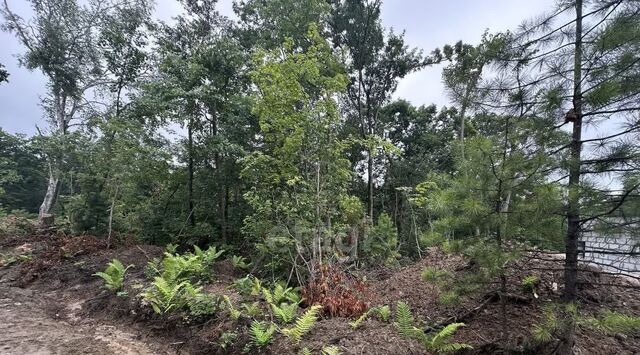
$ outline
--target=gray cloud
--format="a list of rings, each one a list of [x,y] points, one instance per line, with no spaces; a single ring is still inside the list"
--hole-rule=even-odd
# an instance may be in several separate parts
[[[478,41],[486,28],[493,32],[515,28],[525,19],[542,12],[553,4],[555,0],[487,0],[483,1],[471,0],[386,0],[382,10],[384,24],[397,32],[405,30],[407,42],[412,46],[424,49],[427,53],[437,47],[460,40],[473,43]],[[36,125],[42,126],[46,125],[40,105],[40,97],[46,93],[46,79],[39,71],[29,71],[19,65],[16,55],[25,51],[12,34],[0,32],[0,59],[10,74],[9,83],[0,84],[0,127],[12,133],[34,134]],[[441,66],[435,66],[410,75],[401,81],[395,97],[407,99],[417,105],[434,103],[438,105],[444,105],[448,103],[440,78]],[[181,8],[176,0],[158,0],[155,17],[166,22],[180,13]],[[15,12],[28,17],[30,10],[28,3],[20,0],[9,1],[10,6]],[[227,15],[232,14],[232,0],[220,0],[220,11]]]

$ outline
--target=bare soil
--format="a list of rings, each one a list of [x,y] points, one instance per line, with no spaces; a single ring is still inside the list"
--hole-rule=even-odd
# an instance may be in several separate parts
[[[101,239],[90,236],[40,235],[35,233],[25,236],[0,236],[0,252],[9,263],[0,267],[0,354],[188,354],[243,353],[249,340],[246,330],[250,320],[233,321],[224,317],[189,323],[179,319],[164,319],[157,316],[147,307],[143,307],[135,296],[145,280],[144,268],[148,261],[162,254],[162,248],[129,242],[109,250]],[[370,291],[370,306],[387,304],[393,306],[400,300],[408,302],[417,319],[427,326],[454,320],[467,323],[455,336],[455,340],[473,345],[472,353],[527,353],[537,353],[529,346],[532,325],[540,321],[544,306],[559,301],[562,290],[562,260],[552,258],[545,260],[524,259],[510,266],[508,292],[514,296],[506,302],[508,347],[500,346],[502,330],[501,304],[490,295],[497,285],[489,284],[461,298],[459,304],[444,306],[437,299],[444,290],[422,280],[421,273],[427,265],[449,271],[455,278],[474,269],[463,257],[443,253],[437,249],[430,249],[421,260],[401,268],[355,271],[355,275],[365,279]],[[278,334],[272,345],[260,352],[267,354],[297,354],[303,346],[317,353],[325,345],[337,345],[344,354],[427,354],[421,344],[401,337],[393,325],[373,318],[367,320],[356,331],[348,324],[349,318],[321,319],[298,346]],[[583,286],[579,308],[582,315],[598,315],[604,308],[640,316],[640,298],[632,282],[612,276],[582,273]],[[640,336],[609,336],[587,329],[578,329],[576,343],[576,354],[640,354]],[[127,274],[127,297],[118,297],[103,289],[101,280],[92,275],[114,258],[135,266]],[[229,285],[244,274],[226,261],[216,264],[217,280],[205,287],[206,292],[228,295],[236,303],[243,299]],[[521,279],[527,275],[537,275],[540,280],[535,296],[519,287]],[[229,330],[239,333],[234,345],[222,349],[218,344],[221,335]],[[19,255],[30,255],[23,259],[10,258]]]

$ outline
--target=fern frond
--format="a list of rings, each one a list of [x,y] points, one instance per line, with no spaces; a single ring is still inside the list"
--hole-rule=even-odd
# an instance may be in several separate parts
[[[259,305],[261,303],[257,302],[254,302],[250,304],[246,303],[243,303],[242,306],[247,314],[248,315],[252,317],[255,316],[259,315],[261,312]]]
[[[117,259],[113,259],[112,261],[107,264],[107,267],[104,272],[97,272],[92,275],[97,276],[103,279],[105,283],[105,288],[110,290],[116,292],[120,291],[124,285],[124,278],[126,273],[129,268],[133,267],[133,264],[126,267]]]
[[[310,349],[306,347],[304,347],[299,353],[299,355],[312,355],[312,353]]]
[[[470,345],[462,343],[450,343],[451,338],[459,328],[466,325],[463,323],[453,323],[448,325],[434,335],[429,337],[425,337],[423,341],[427,349],[431,351],[439,353],[443,353],[452,352],[464,349],[473,349]]]
[[[324,355],[340,355],[341,353],[340,349],[338,346],[332,345],[328,345],[330,346],[326,346],[321,349],[321,354]]]
[[[265,346],[272,342],[273,336],[276,330],[276,326],[273,324],[266,325],[262,322],[254,321],[251,325],[250,330],[250,334],[252,341],[256,346],[261,347]]]
[[[463,323],[451,323],[437,333],[431,340],[435,343],[440,343],[448,341],[455,333],[456,332],[458,328],[465,326],[465,324]]]
[[[396,312],[396,326],[400,334],[406,337],[420,339],[424,339],[424,332],[420,329],[414,326],[414,318],[412,314],[408,305],[404,302],[401,301],[397,303]]]
[[[283,334],[291,339],[296,343],[299,343],[302,337],[309,332],[317,320],[317,316],[322,307],[318,305],[314,305],[308,309],[305,313],[296,320],[295,325],[291,328],[287,328],[280,330]]]
[[[279,306],[271,303],[271,307],[276,318],[283,322],[285,324],[292,322],[295,318],[297,313],[298,308],[298,304],[294,303],[290,304],[283,303]]]
[[[375,310],[375,308],[373,308],[364,313],[357,319],[355,321],[349,322],[349,324],[354,330],[356,329],[364,322],[371,312]]]
[[[380,306],[375,308],[376,310],[376,312],[382,321],[386,323],[389,319],[391,315],[391,310],[389,306],[387,305],[383,305],[385,306]]]

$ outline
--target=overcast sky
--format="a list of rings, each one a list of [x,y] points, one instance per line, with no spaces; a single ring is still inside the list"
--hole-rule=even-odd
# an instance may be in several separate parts
[[[493,32],[516,28],[523,20],[538,15],[551,7],[555,0],[385,0],[382,12],[383,22],[386,27],[391,27],[397,32],[406,31],[406,39],[409,45],[423,49],[428,54],[432,49],[461,40],[468,43],[477,43],[486,28]],[[0,127],[12,133],[34,134],[36,125],[43,127],[45,123],[38,99],[45,93],[46,80],[40,72],[36,71],[31,72],[19,66],[16,56],[25,50],[11,34],[0,32],[0,61],[10,73],[9,83],[0,84]],[[401,81],[395,97],[407,99],[416,105],[435,103],[439,106],[448,104],[441,80],[441,67],[435,66],[412,74]],[[176,0],[157,0],[156,17],[166,21],[180,12],[181,8]],[[24,17],[28,17],[30,10],[26,0],[8,0],[10,8]],[[222,13],[231,15],[232,0],[220,0],[219,7]]]

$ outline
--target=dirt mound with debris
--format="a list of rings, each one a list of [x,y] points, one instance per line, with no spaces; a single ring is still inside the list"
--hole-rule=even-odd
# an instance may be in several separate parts
[[[146,278],[145,267],[149,261],[162,255],[163,248],[129,243],[108,250],[102,239],[91,236],[68,236],[57,234],[0,239],[0,253],[12,261],[0,266],[0,316],[4,321],[0,326],[0,353],[85,354],[166,354],[243,353],[250,340],[246,331],[250,323],[247,319],[233,321],[227,318],[214,318],[200,322],[186,322],[180,319],[162,318],[141,305],[136,295]],[[464,257],[446,253],[434,248],[428,250],[421,260],[401,268],[385,268],[352,272],[367,286],[368,306],[389,305],[394,309],[398,301],[405,301],[424,328],[462,321],[467,325],[456,333],[454,341],[474,345],[473,353],[505,353],[504,347],[500,347],[504,317],[494,281],[467,293],[455,302],[443,304],[439,298],[447,289],[423,280],[422,273],[427,268],[445,271],[449,277],[459,279],[477,270]],[[559,302],[562,291],[562,259],[531,253],[508,266],[508,299],[504,303],[509,351],[529,349],[532,326],[540,322],[545,306]],[[276,354],[297,354],[304,346],[316,354],[326,345],[335,345],[345,354],[427,354],[421,343],[401,337],[394,324],[382,322],[374,317],[365,320],[357,330],[348,325],[351,319],[337,317],[319,320],[301,345],[294,345],[279,333],[272,344],[261,352]],[[640,299],[632,282],[618,277],[584,269],[580,274],[580,314],[593,317],[605,309],[640,316]],[[578,328],[576,346],[577,354],[636,354],[640,348],[640,336],[609,336],[591,330]],[[92,275],[114,258],[133,266],[127,274],[127,297],[118,297],[104,290],[101,280]],[[246,275],[228,260],[215,263],[216,280],[205,286],[205,292],[218,295],[226,295],[236,303],[243,298],[231,286],[234,280]],[[538,279],[534,293],[521,287],[522,280],[530,275]],[[223,349],[220,345],[221,337],[232,332],[237,334],[236,343]]]

